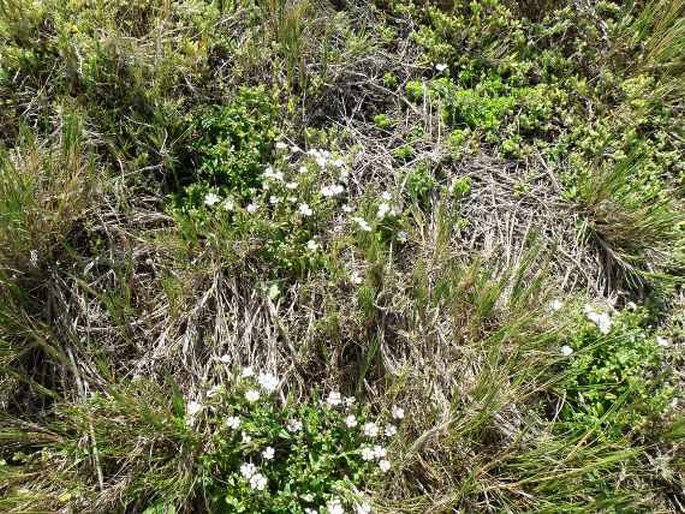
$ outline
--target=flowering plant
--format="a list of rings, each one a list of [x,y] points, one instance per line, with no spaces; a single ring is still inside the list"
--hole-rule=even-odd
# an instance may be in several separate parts
[[[343,397],[338,391],[331,391],[325,397],[294,405],[276,400],[280,382],[275,375],[268,373],[255,374],[251,368],[245,368],[230,386],[216,386],[210,389],[204,402],[190,401],[185,421],[195,429],[210,429],[214,435],[200,456],[211,503],[217,511],[238,512],[280,512],[305,513],[372,512],[360,491],[372,480],[392,469],[386,446],[397,432],[399,420],[403,419],[404,411],[396,406],[387,416],[391,420],[372,419],[365,410],[359,407],[353,397]]]

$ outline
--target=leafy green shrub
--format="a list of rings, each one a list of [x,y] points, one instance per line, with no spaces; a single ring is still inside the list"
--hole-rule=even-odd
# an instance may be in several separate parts
[[[388,129],[393,125],[390,119],[385,113],[381,113],[374,116],[374,122],[377,127],[384,130]]]
[[[570,428],[581,432],[596,430],[597,436],[612,439],[621,438],[628,432],[641,430],[651,421],[658,420],[667,408],[674,395],[674,390],[669,384],[669,372],[662,366],[663,350],[659,345],[655,333],[645,327],[647,320],[645,310],[639,309],[634,311],[624,310],[613,318],[588,306],[585,314],[588,320],[581,320],[579,329],[561,350],[569,356],[564,365],[564,378],[562,382],[566,399],[559,418]]]
[[[411,145],[406,144],[400,146],[393,149],[391,153],[393,157],[399,160],[404,162],[408,161],[413,157],[415,153]]]
[[[450,189],[450,194],[456,199],[462,198],[470,193],[472,186],[470,177],[466,176],[467,177],[462,177],[456,178],[452,181]]]
[[[437,185],[437,181],[434,176],[430,173],[428,166],[424,163],[421,164],[409,172],[406,182],[406,189],[412,199],[425,206],[429,199],[429,195]]]
[[[279,383],[278,378],[266,372],[253,378],[251,368],[246,368],[239,379],[228,387],[220,386],[212,388],[210,396],[202,406],[193,401],[191,415],[187,418],[189,424],[214,434],[200,458],[204,472],[208,497],[216,512],[279,512],[298,513],[327,508],[326,512],[332,512],[335,505],[350,507],[364,503],[357,491],[391,467],[383,442],[389,442],[397,430],[396,424],[372,420],[364,409],[357,407],[354,398],[343,398],[337,391],[330,392],[325,400],[314,400],[294,405],[275,401],[273,394]],[[401,418],[403,411],[394,409],[395,418]],[[206,419],[202,413],[211,413]]]
[[[238,94],[229,105],[215,109],[200,118],[196,130],[198,138],[194,145],[200,157],[200,165],[196,181],[215,186],[239,198],[247,198],[251,189],[260,185],[260,175],[265,165],[269,160],[276,135],[275,122],[278,107],[265,91],[263,87],[256,88],[241,88]]]
[[[408,97],[411,101],[417,102],[423,100],[425,90],[424,86],[422,82],[413,80],[408,82],[405,87],[406,92]]]

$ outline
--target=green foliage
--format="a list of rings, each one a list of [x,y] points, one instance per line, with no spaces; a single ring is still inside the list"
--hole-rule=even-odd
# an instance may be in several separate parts
[[[654,332],[644,327],[649,322],[645,310],[640,309],[633,311],[625,310],[611,319],[610,331],[604,336],[591,321],[581,322],[579,329],[567,342],[573,352],[564,363],[562,385],[566,398],[560,418],[568,429],[581,433],[592,431],[595,437],[616,440],[631,432],[639,432],[648,428],[649,422],[657,422],[664,414],[674,396],[674,389],[669,385],[670,374],[663,366],[663,349],[658,345]]]
[[[425,90],[423,83],[419,81],[412,80],[407,83],[405,87],[406,92],[409,99],[416,102],[423,100],[424,96]]]
[[[392,122],[388,116],[383,113],[381,113],[374,116],[374,122],[377,127],[381,129],[386,130],[392,126]]]
[[[421,205],[426,206],[428,205],[430,194],[437,185],[437,181],[430,171],[427,164],[421,162],[421,164],[409,172],[406,181],[406,189],[410,197]]]
[[[337,499],[346,506],[360,501],[356,492],[383,472],[381,468],[388,461],[381,441],[389,439],[383,435],[385,428],[352,403],[354,399],[342,399],[338,393],[332,392],[324,402],[315,398],[308,402],[281,405],[249,379],[243,379],[233,386],[217,388],[204,408],[211,409],[213,415],[204,422],[214,435],[206,451],[200,458],[204,472],[204,484],[213,512],[304,512],[305,507],[319,509]],[[379,433],[375,438],[365,434],[369,429]],[[250,394],[260,397],[254,401]]]
[[[196,182],[205,183],[240,199],[248,197],[251,189],[258,187],[261,181],[260,175],[270,158],[276,134],[275,121],[278,110],[272,98],[268,96],[263,88],[242,88],[230,104],[216,109],[200,118],[195,129],[197,136],[194,146],[201,158]]]

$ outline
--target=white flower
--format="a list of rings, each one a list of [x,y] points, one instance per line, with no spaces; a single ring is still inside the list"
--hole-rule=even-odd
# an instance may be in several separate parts
[[[563,303],[560,299],[555,299],[551,301],[549,305],[549,309],[552,311],[558,311],[562,309],[563,307]]]
[[[660,336],[656,336],[656,344],[662,347],[666,347],[670,346],[670,342],[667,338]]]
[[[273,205],[277,205],[281,200],[280,198],[274,195],[271,195],[269,199],[269,203]]]
[[[405,231],[399,231],[397,234],[397,240],[401,243],[406,243],[408,239],[408,233]]]
[[[301,203],[298,209],[299,213],[303,216],[311,216],[313,213],[312,209],[305,203]]]
[[[382,472],[386,472],[390,470],[391,466],[391,465],[389,461],[384,459],[384,460],[379,461],[378,465]]]
[[[371,514],[372,510],[370,505],[365,503],[361,503],[363,504],[357,504],[355,507],[355,513],[358,514]]]
[[[394,425],[390,424],[387,424],[384,430],[384,433],[386,437],[392,437],[397,434],[397,429]]]
[[[254,489],[261,491],[265,489],[267,484],[267,480],[265,476],[259,473],[255,473],[250,479],[250,486]]]
[[[348,396],[350,397],[345,397],[343,400],[345,407],[350,407],[356,403],[356,398],[352,396]]]
[[[325,197],[333,197],[338,195],[344,192],[344,187],[339,184],[333,184],[328,186],[321,188],[321,194]]]
[[[592,321],[597,326],[601,333],[605,335],[609,333],[611,329],[612,323],[610,316],[606,313],[598,312],[590,305],[586,305],[584,311],[586,316],[588,320]]]
[[[259,208],[259,206],[257,204],[251,203],[247,205],[246,209],[248,213],[252,214],[256,212]]]
[[[350,206],[346,204],[342,206],[342,208],[343,212],[348,213],[354,212],[353,211],[354,209]]]
[[[342,402],[342,398],[340,393],[336,391],[331,391],[328,396],[326,402],[329,406],[334,407],[341,405]]]
[[[225,199],[221,206],[225,211],[232,211],[235,209],[235,205],[233,201],[233,200],[226,198],[228,199]]]
[[[289,432],[294,433],[298,432],[302,430],[303,426],[301,421],[296,419],[289,419],[286,425],[286,428]]]
[[[338,168],[343,168],[345,165],[345,163],[343,159],[338,158],[338,159],[333,160],[331,164],[335,167]]]
[[[38,260],[39,256],[37,250],[34,249],[30,251],[29,261],[30,265],[34,268],[38,266]]]
[[[252,438],[250,435],[243,432],[241,435],[241,442],[244,444],[248,444],[252,442]]]
[[[205,194],[204,200],[204,204],[211,207],[212,206],[221,201],[221,199],[219,196],[212,192]]]
[[[372,231],[372,227],[370,226],[366,220],[360,217],[353,217],[352,220],[357,223],[357,224],[361,230],[366,232],[370,232]]]
[[[297,189],[298,185],[296,182],[291,182],[293,181],[286,183],[285,187],[287,188],[285,189],[292,190]]]
[[[206,395],[209,399],[217,395],[223,388],[221,385],[214,385],[207,391]]]
[[[271,393],[275,391],[278,387],[279,381],[278,377],[273,374],[269,373],[260,373],[258,377],[257,381],[262,388],[266,391]]]
[[[391,410],[391,412],[393,419],[400,420],[404,418],[405,414],[405,412],[403,408],[397,406],[393,406]]]
[[[569,356],[574,353],[574,349],[567,345],[563,345],[560,349],[561,354],[566,357]]]
[[[192,400],[187,403],[186,407],[186,411],[187,415],[192,417],[199,413],[202,409],[203,408],[202,404],[196,401]]]
[[[364,461],[370,461],[374,460],[376,456],[374,451],[372,447],[368,446],[364,446],[361,450],[361,456]]]
[[[268,179],[273,179],[281,182],[285,179],[284,178],[283,172],[279,171],[274,171],[272,167],[268,166],[262,176],[263,178]]]
[[[245,399],[249,402],[255,402],[260,399],[260,395],[258,391],[254,389],[251,389],[245,392]]]
[[[312,508],[305,508],[304,511],[305,514],[318,514],[318,512],[316,509]]]
[[[291,153],[298,153],[302,151],[298,146],[294,145],[293,144],[290,148]]]
[[[243,378],[248,378],[254,376],[254,371],[252,367],[248,366],[249,367],[244,367],[241,374]]]
[[[376,444],[373,448],[374,457],[378,459],[381,459],[386,457],[387,453],[386,449],[381,446],[377,445]]]
[[[297,202],[297,197],[293,196],[290,196],[287,198],[288,202],[293,203],[293,204]]]
[[[628,301],[630,302],[627,302],[625,307],[629,310],[633,311],[637,309],[637,307],[638,307],[636,303],[632,301]]]
[[[441,73],[447,69],[448,67],[448,65],[443,63],[440,63],[435,65],[435,69],[439,72]]]
[[[360,284],[363,282],[363,278],[355,271],[351,276],[350,278],[353,284],[359,285]]]
[[[342,502],[338,499],[334,499],[327,502],[326,507],[328,514],[344,514],[345,512],[344,507],[343,509]]]
[[[306,247],[308,251],[313,252],[317,251],[319,249],[319,245],[314,239],[308,241]]]
[[[306,502],[313,502],[315,498],[313,494],[309,493],[305,493],[307,494],[300,495],[300,498]]]
[[[271,460],[274,458],[275,452],[274,448],[269,446],[264,450],[263,450],[261,454],[264,459],[267,460]]]
[[[241,421],[239,417],[235,416],[230,416],[226,418],[225,422],[226,426],[227,426],[232,429],[235,430],[240,426]]]
[[[281,141],[277,141],[275,144],[275,148],[279,150],[284,150],[288,149],[288,145],[285,143]]]
[[[386,201],[388,201],[392,200],[392,194],[388,191],[383,191],[385,192],[381,193],[381,198]]]
[[[226,354],[225,354],[218,358],[218,359],[221,363],[225,364],[229,364],[232,360],[232,358],[230,355]]]
[[[243,463],[240,467],[240,472],[243,477],[248,479],[255,475],[257,469],[255,465],[252,463]]]
[[[306,166],[303,165],[298,168],[298,173],[302,174],[306,174],[308,171],[308,170]]]
[[[377,217],[379,219],[384,219],[391,211],[391,206],[387,203],[383,202],[378,206]]]
[[[379,428],[377,424],[373,422],[366,422],[363,428],[363,434],[368,437],[372,438],[378,436],[379,430]]]
[[[357,426],[357,420],[355,416],[353,415],[348,415],[345,419],[345,424],[348,428],[352,428],[356,426]]]

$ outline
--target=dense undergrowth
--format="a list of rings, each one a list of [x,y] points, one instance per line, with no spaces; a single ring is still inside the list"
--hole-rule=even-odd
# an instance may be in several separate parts
[[[682,411],[684,314],[683,121],[685,54],[685,4],[678,0],[627,2],[504,1],[460,2],[271,0],[243,1],[165,0],[61,1],[0,0],[0,508],[4,512],[257,512],[322,514],[389,512],[679,512],[685,509],[685,419]]]

